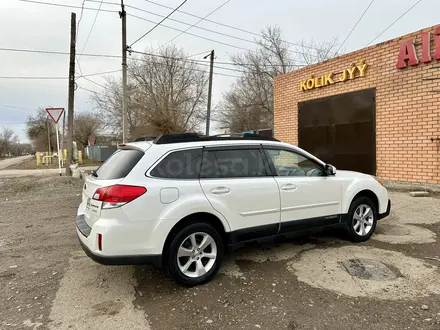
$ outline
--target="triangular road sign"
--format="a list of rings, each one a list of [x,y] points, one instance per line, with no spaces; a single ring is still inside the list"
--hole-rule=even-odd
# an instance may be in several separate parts
[[[58,122],[62,115],[64,111],[64,108],[45,108],[46,111],[55,123],[59,123]]]

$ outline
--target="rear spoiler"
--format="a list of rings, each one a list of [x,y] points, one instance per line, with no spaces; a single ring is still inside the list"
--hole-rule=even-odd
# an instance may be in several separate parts
[[[144,152],[150,148],[151,144],[152,143],[150,143],[139,145],[136,143],[122,143],[117,146],[117,148],[120,150],[138,150]]]

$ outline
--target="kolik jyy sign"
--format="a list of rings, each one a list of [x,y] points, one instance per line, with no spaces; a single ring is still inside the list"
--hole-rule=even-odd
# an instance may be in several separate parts
[[[300,91],[306,91],[326,86],[335,84],[337,82],[344,82],[348,80],[353,80],[357,77],[364,77],[366,73],[368,66],[363,58],[358,65],[354,63],[348,69],[344,69],[337,77],[333,71],[320,77],[315,77],[312,74],[309,79],[300,81]]]

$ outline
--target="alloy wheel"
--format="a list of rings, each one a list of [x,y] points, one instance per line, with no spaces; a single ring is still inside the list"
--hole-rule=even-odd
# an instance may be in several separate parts
[[[203,276],[213,267],[217,258],[217,246],[214,239],[209,234],[202,232],[198,232],[190,235],[182,241],[177,252],[177,263],[180,270],[186,277],[197,278]]]
[[[373,210],[370,206],[365,204],[360,204],[356,209],[353,216],[353,228],[356,233],[360,236],[366,236],[372,230],[374,223],[374,214]]]

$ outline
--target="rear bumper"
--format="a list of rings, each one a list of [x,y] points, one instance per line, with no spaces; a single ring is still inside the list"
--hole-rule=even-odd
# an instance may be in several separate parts
[[[122,228],[118,223],[116,226],[102,226],[95,224],[92,229],[86,222],[83,214],[78,214],[76,220],[77,234],[80,244],[86,255],[96,262],[105,265],[152,265],[160,269],[162,265],[162,254],[137,254],[134,249],[132,254],[116,253],[123,248],[119,243],[123,240],[121,238],[127,233],[120,229]],[[104,242],[107,243],[107,248],[108,252],[105,254],[98,250],[97,239],[97,231],[102,234],[104,238]],[[139,250],[143,246],[138,246]],[[134,231],[139,230],[136,227]],[[133,236],[128,234],[127,236],[131,237]]]
[[[379,214],[378,219],[379,220],[380,220],[388,216],[389,216],[391,209],[391,202],[389,199],[388,202],[387,209],[385,213]]]
[[[162,255],[145,255],[123,256],[108,256],[98,255],[92,252],[82,241],[79,236],[79,241],[82,248],[88,257],[89,257],[96,262],[100,264],[107,265],[152,265],[158,268],[162,268]]]

